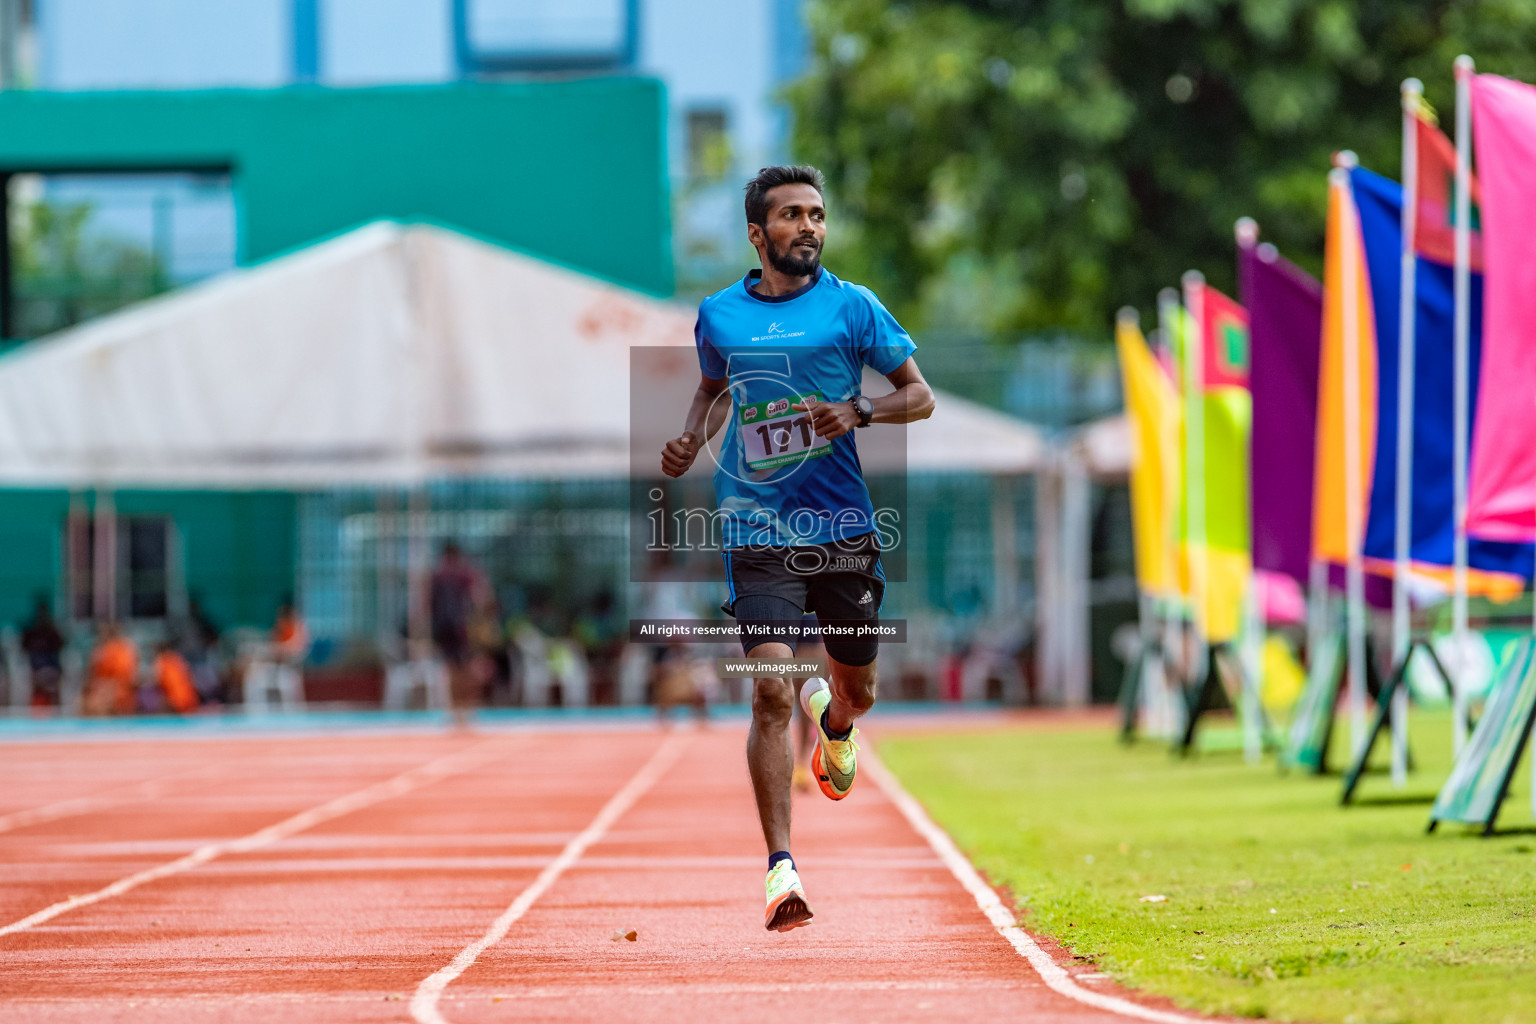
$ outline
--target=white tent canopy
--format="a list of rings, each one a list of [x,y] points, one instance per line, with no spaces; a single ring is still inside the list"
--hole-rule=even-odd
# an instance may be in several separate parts
[[[696,379],[691,311],[438,227],[379,222],[289,255],[114,314],[31,345],[0,359],[0,486],[296,488],[399,483],[442,477],[610,477],[630,474],[631,346],[677,346],[678,359],[662,361],[687,395]],[[1014,473],[1034,470],[1043,453],[1040,435],[1022,422],[950,396],[941,396],[933,419],[909,427],[905,456],[908,470]]]

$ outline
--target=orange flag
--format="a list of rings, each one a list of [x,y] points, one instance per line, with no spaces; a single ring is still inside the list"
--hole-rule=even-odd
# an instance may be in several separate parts
[[[1340,564],[1361,550],[1375,456],[1377,375],[1374,315],[1358,213],[1346,173],[1330,176],[1325,248],[1323,330],[1317,420],[1313,522],[1313,558]],[[1358,370],[1354,393],[1355,421],[1360,448],[1354,491],[1355,505],[1351,524],[1346,447],[1346,355],[1352,346]]]

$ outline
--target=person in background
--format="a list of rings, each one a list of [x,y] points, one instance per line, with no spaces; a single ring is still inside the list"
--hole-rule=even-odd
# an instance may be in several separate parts
[[[468,622],[467,635],[471,651],[470,669],[476,684],[478,702],[484,704],[494,703],[493,694],[505,692],[510,684],[510,672],[507,637],[503,625],[499,603],[493,597],[477,603]]]
[[[617,697],[617,669],[626,637],[625,624],[619,620],[613,592],[605,588],[597,593],[572,625],[572,637],[584,653],[592,675],[593,685],[593,703],[612,703]]]
[[[308,653],[309,637],[307,626],[290,598],[285,598],[279,607],[271,634],[274,652],[277,659],[286,663],[295,664],[301,662]]]
[[[194,685],[192,669],[186,660],[176,649],[172,642],[167,641],[161,644],[153,666],[155,681],[169,707],[178,714],[185,714],[195,709],[200,702]]]
[[[66,645],[65,637],[54,620],[49,602],[44,595],[38,594],[35,598],[33,617],[24,627],[18,644],[27,657],[31,675],[32,691],[30,701],[33,707],[58,705],[59,701],[59,688],[62,675],[62,653]]]
[[[697,657],[687,644],[675,643],[668,648],[664,657],[657,667],[654,695],[657,711],[663,722],[668,721],[673,708],[686,705],[692,708],[696,717],[702,721],[707,715],[706,694],[701,679]]]
[[[450,688],[454,706],[469,705],[478,702],[483,681],[475,672],[474,646],[470,634],[471,621],[477,609],[488,603],[489,587],[483,575],[464,555],[457,542],[449,541],[443,545],[439,562],[429,580],[429,611],[432,639],[448,667]]]
[[[116,622],[109,621],[102,624],[90,661],[89,675],[84,698],[84,712],[89,715],[130,715],[136,710],[137,700],[136,688],[139,669],[139,654],[135,645],[121,630]]]
[[[178,631],[178,649],[191,669],[193,681],[200,703],[222,702],[226,699],[227,681],[222,677],[218,660],[218,649],[222,633],[203,608],[197,595],[192,595],[189,600],[186,619]]]

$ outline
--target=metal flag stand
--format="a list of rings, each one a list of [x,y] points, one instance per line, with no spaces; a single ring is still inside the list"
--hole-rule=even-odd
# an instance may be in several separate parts
[[[1350,805],[1366,770],[1369,759],[1377,740],[1398,713],[1399,703],[1406,703],[1408,693],[1407,672],[1414,653],[1421,650],[1428,656],[1434,669],[1448,689],[1451,685],[1450,677],[1432,646],[1425,638],[1409,641],[1408,649],[1379,688],[1375,710],[1364,742],[1354,754],[1350,767],[1346,770],[1341,798],[1341,805]],[[1399,748],[1399,734],[1394,731],[1392,738],[1392,769],[1395,780],[1400,756],[1402,760],[1404,774],[1411,766],[1411,754],[1405,741]]]

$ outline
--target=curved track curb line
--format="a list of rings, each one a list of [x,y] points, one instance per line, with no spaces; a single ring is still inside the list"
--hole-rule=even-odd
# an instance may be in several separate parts
[[[311,827],[404,793],[486,760],[495,754],[490,748],[507,746],[505,740],[491,740],[464,751],[442,757],[360,790],[339,797],[240,838],[207,844],[178,859],[125,877],[101,889],[53,904],[27,917],[0,928],[0,936],[24,931],[76,908],[96,903],[127,892],[149,882],[189,871],[226,854],[249,852],[272,844]]]
[[[1061,995],[1097,1009],[1157,1024],[1209,1024],[1210,1020],[1143,1006],[1121,998],[1084,989],[1073,980],[1071,975],[1038,946],[1030,935],[1016,923],[1015,916],[980,875],[945,832],[933,822],[922,807],[878,760],[866,753],[860,767],[867,770],[877,785],[899,810],[915,831],[922,836],[959,882],[974,898],[982,912],[1051,989]]]
[[[462,949],[450,963],[425,979],[418,986],[410,1004],[411,1017],[419,1024],[449,1024],[436,1008],[439,998],[448,985],[466,971],[484,950],[500,941],[510,929],[528,910],[590,846],[602,838],[612,826],[660,777],[680,755],[685,739],[675,734],[663,742],[639,770],[602,808],[584,830],[570,840],[555,859],[548,863],[530,885],[523,890],[480,938]]]

